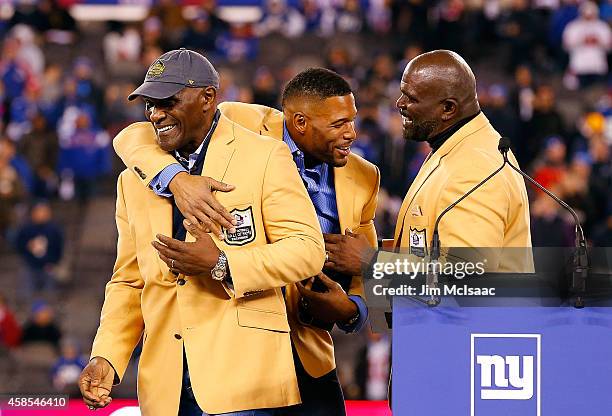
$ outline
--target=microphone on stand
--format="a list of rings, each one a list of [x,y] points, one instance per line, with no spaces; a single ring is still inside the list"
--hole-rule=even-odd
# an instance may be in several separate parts
[[[576,297],[574,303],[575,308],[582,308],[585,306],[584,301],[584,295],[586,291],[586,283],[589,267],[589,261],[587,253],[587,246],[582,227],[575,211],[566,203],[536,181],[509,161],[507,154],[510,148],[510,139],[506,137],[502,137],[498,148],[502,154],[504,159],[504,164],[507,164],[526,179],[553,199],[571,214],[575,223],[575,249],[573,255],[573,269],[570,290]]]
[[[428,267],[426,278],[426,285],[431,288],[437,288],[439,280],[437,268],[435,266],[439,261],[441,244],[438,230],[439,224],[443,216],[451,210],[462,201],[501,171],[508,162],[505,157],[502,165],[458,199],[441,212],[438,216],[436,220],[433,232],[431,246],[431,254],[430,258],[432,267]],[[431,295],[427,301],[424,301],[431,307],[436,307],[440,302],[440,296]],[[506,149],[506,143],[502,137],[498,148],[502,152],[502,144]]]

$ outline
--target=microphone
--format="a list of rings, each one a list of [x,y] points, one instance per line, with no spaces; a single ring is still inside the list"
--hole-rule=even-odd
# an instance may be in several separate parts
[[[574,303],[575,308],[582,308],[585,306],[583,297],[586,291],[586,282],[589,268],[589,264],[586,241],[582,227],[575,211],[566,203],[520,169],[512,164],[509,160],[507,156],[510,146],[510,140],[506,137],[501,137],[500,142],[499,149],[503,156],[504,162],[530,182],[553,199],[571,214],[575,223],[575,249],[573,255],[573,265],[571,286],[570,290],[576,297]],[[505,143],[502,148],[502,141]]]
[[[501,171],[508,162],[505,158],[502,165],[458,199],[441,212],[436,219],[434,227],[431,245],[431,255],[430,257],[433,267],[428,268],[426,279],[426,285],[429,287],[437,288],[438,284],[438,273],[435,264],[439,261],[441,244],[438,230],[439,224],[443,216],[446,214],[462,201]],[[440,302],[439,296],[431,295],[429,299],[425,302],[430,306],[433,307],[437,306]],[[509,140],[501,137],[498,148],[502,152],[502,148],[508,150],[509,148]]]

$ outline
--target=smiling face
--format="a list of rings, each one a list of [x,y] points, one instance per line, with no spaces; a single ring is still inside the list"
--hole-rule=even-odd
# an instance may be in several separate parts
[[[335,96],[320,100],[314,99],[306,100],[293,115],[294,126],[300,134],[292,136],[299,148],[311,157],[335,167],[341,167],[347,164],[351,145],[356,138],[354,122],[357,112],[353,94]]]
[[[207,114],[211,108],[211,99],[207,94],[211,88],[214,102],[214,88],[208,87],[206,88],[185,88],[173,96],[166,99],[156,99],[143,97],[145,104],[145,115],[154,127],[158,143],[161,149],[168,151],[180,150],[186,153],[191,153],[196,150],[204,138],[210,127],[210,118]]]
[[[396,105],[402,117],[403,131],[403,135],[406,140],[422,141],[426,141],[437,134],[441,130],[442,122],[442,115],[444,111],[444,102],[435,92],[435,88],[430,88],[428,80],[417,72],[411,72],[408,66],[404,72],[400,86],[400,90],[401,94],[396,103]]]

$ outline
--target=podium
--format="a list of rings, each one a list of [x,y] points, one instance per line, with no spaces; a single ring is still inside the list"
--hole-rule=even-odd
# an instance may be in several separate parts
[[[525,303],[513,306],[459,307],[452,297],[445,297],[438,307],[430,308],[407,297],[394,297],[393,302],[393,349],[392,406],[394,415],[468,416],[608,416],[612,414],[612,307],[588,307],[583,309],[537,306],[536,299],[527,299]]]

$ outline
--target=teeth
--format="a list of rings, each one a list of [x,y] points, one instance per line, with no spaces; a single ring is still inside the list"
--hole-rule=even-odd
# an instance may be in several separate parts
[[[171,126],[166,126],[162,128],[157,129],[158,132],[161,133],[168,131],[174,127],[176,125],[169,125]]]

